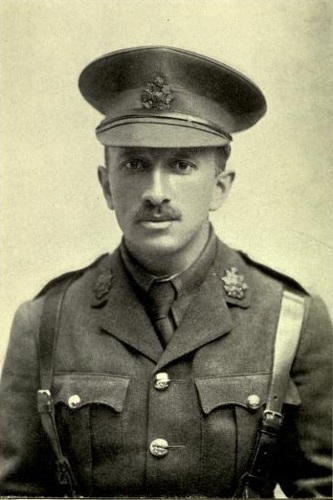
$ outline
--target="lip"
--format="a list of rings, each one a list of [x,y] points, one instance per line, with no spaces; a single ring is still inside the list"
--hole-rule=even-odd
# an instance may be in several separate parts
[[[140,225],[147,229],[160,230],[164,230],[170,227],[174,221],[171,219],[165,219],[160,219],[140,220]]]
[[[152,214],[148,215],[140,217],[139,222],[160,222],[171,221],[175,219],[169,215],[163,214]]]

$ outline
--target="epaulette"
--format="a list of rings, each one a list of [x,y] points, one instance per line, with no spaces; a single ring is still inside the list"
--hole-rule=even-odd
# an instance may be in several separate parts
[[[63,283],[71,278],[76,279],[83,275],[87,270],[94,267],[98,265],[100,261],[109,254],[103,254],[94,261],[94,262],[87,266],[78,270],[73,271],[65,273],[55,278],[46,284],[41,290],[34,298],[33,300],[40,298],[44,295],[51,289],[59,284]]]
[[[291,291],[298,292],[306,295],[310,295],[308,291],[295,279],[283,273],[263,264],[258,262],[254,260],[245,253],[239,250],[238,252],[247,264],[251,265],[257,268],[261,271],[270,276],[278,280],[283,282],[284,286]]]

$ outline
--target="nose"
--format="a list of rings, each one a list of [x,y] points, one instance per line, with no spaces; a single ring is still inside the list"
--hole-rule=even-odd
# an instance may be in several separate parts
[[[164,169],[159,165],[155,165],[151,170],[147,179],[147,183],[142,197],[144,201],[156,206],[170,201],[170,189],[168,173],[162,170]]]

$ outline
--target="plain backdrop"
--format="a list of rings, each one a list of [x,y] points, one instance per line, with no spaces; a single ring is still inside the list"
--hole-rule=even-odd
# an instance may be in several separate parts
[[[97,181],[96,166],[103,161],[103,150],[93,134],[102,117],[78,94],[77,81],[80,71],[93,59],[105,53],[126,47],[148,45],[170,45],[196,51],[221,60],[245,73],[261,87],[268,100],[268,114],[253,129],[235,136],[229,166],[238,173],[229,201],[212,219],[219,236],[232,246],[242,249],[255,259],[294,277],[311,291],[321,294],[332,312],[333,301],[332,150],[333,124],[332,73],[332,1],[326,0],[1,0],[1,67],[2,71],[1,134],[1,225],[2,237],[1,360],[3,358],[11,321],[15,310],[21,302],[34,296],[44,284],[59,274],[87,265],[101,253],[112,250],[119,241],[120,233],[112,213],[107,209]]]

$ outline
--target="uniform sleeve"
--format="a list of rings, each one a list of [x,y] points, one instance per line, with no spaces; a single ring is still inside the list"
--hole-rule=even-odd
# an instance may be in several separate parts
[[[37,409],[38,371],[37,338],[41,305],[40,301],[24,303],[16,313],[13,324],[5,362],[2,374],[0,393],[1,400],[0,411],[0,437],[1,441],[0,456],[0,494],[7,495],[39,496],[56,493],[56,488],[54,478],[54,467],[50,450],[40,423],[40,419]]]
[[[300,498],[317,497],[331,497],[332,493],[331,485],[332,463],[332,325],[326,307],[320,298],[315,298],[311,300],[292,372],[292,377],[300,395],[301,403],[299,407],[287,406],[285,414],[284,429],[278,452],[279,460],[277,470],[277,479],[286,495]]]

